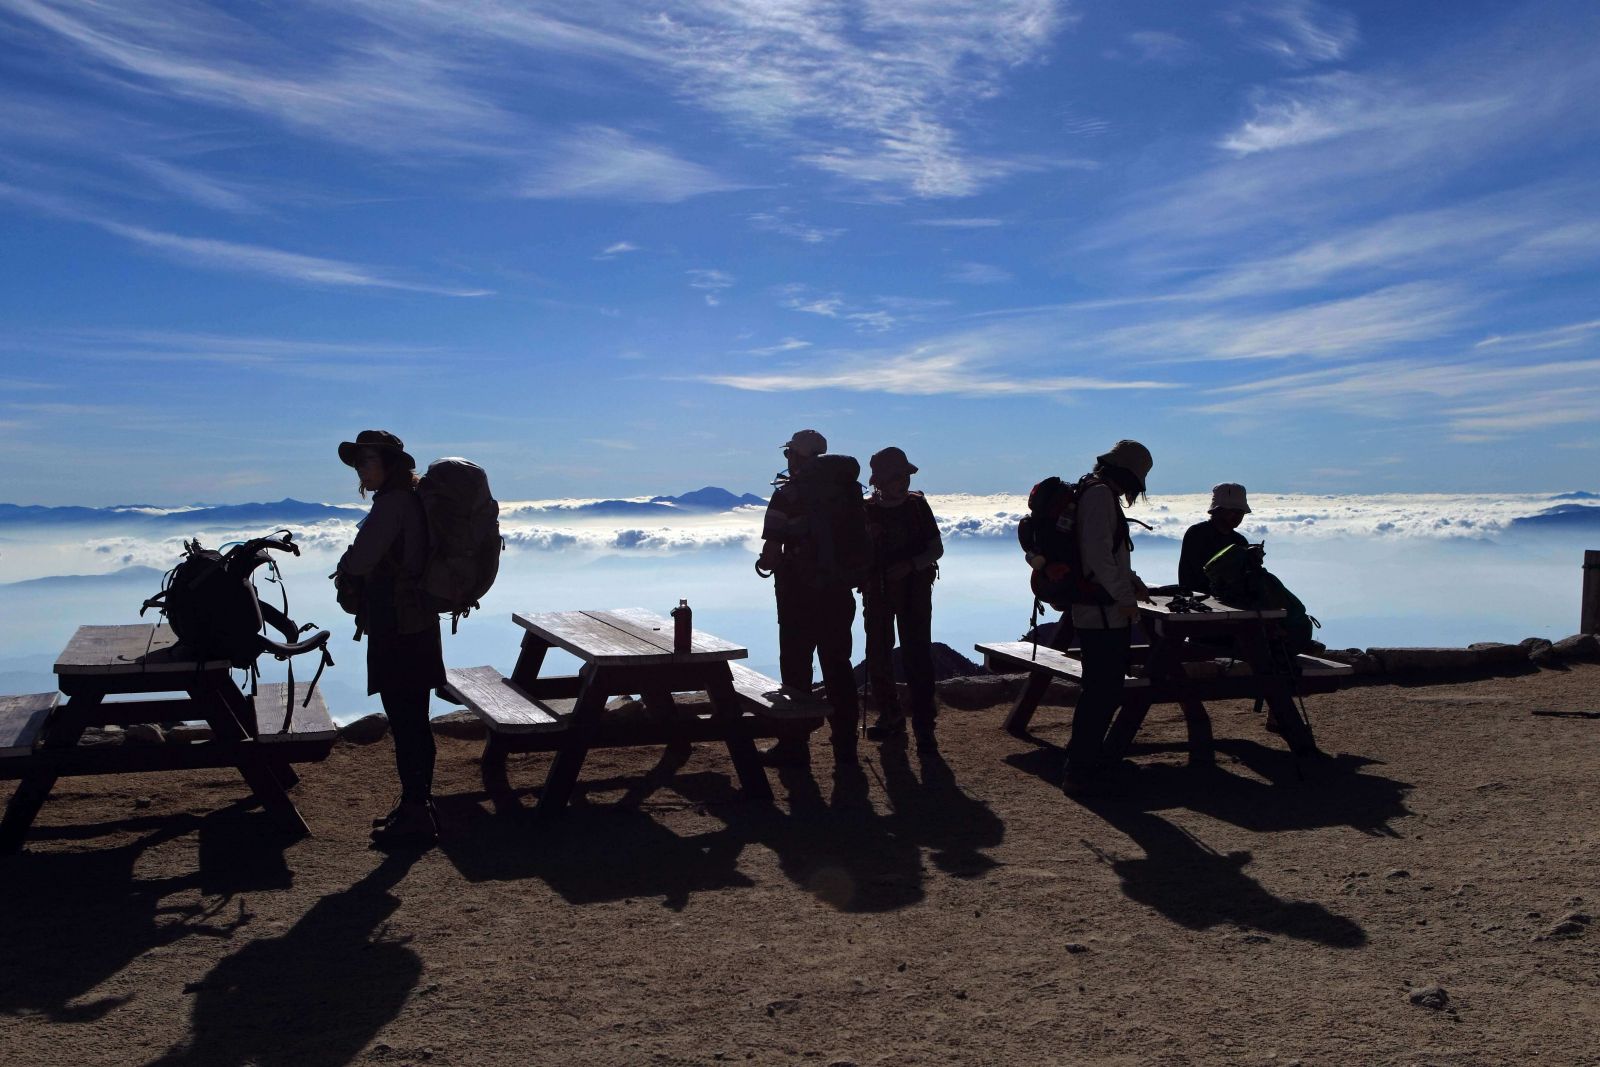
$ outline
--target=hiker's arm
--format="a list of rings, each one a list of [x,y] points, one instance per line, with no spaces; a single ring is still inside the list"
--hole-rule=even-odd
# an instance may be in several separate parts
[[[931,508],[924,498],[921,502],[922,524],[926,547],[910,561],[916,570],[923,570],[933,566],[943,556],[944,548],[941,535]]]
[[[1125,535],[1118,517],[1111,489],[1103,486],[1093,486],[1084,493],[1079,508],[1080,548],[1085,575],[1104,589],[1115,605],[1126,609],[1126,613],[1135,613],[1136,593],[1131,569],[1118,565],[1113,549],[1117,538]]]
[[[1209,557],[1206,551],[1204,528],[1197,525],[1189,529],[1185,534],[1181,551],[1178,572],[1178,584],[1185,589],[1197,592],[1207,592],[1209,587],[1203,569]]]
[[[375,499],[369,514],[359,527],[355,540],[339,561],[337,571],[346,575],[360,577],[371,574],[384,558],[401,530],[404,516],[399,506],[403,501],[395,493],[386,493]]]

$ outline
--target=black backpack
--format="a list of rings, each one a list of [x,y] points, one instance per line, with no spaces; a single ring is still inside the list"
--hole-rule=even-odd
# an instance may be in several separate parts
[[[799,571],[809,583],[818,587],[859,586],[865,579],[870,558],[863,490],[859,482],[860,467],[857,460],[847,455],[823,454],[785,482],[781,491],[793,516],[807,519],[803,533],[796,539],[793,553],[786,549],[785,560],[797,562]]]
[[[1032,569],[1030,584],[1034,598],[1059,611],[1066,611],[1074,604],[1106,605],[1112,601],[1104,589],[1084,575],[1077,526],[1078,507],[1085,489],[1103,482],[1090,475],[1070,484],[1053,475],[1036,484],[1028,495],[1028,513],[1018,522],[1017,537]]]
[[[434,460],[415,488],[427,519],[429,547],[420,585],[426,607],[440,614],[450,614],[454,633],[457,621],[476,607],[495,581],[504,544],[498,525],[499,507],[491,493],[484,469],[468,460],[453,457]]]
[[[1309,615],[1303,602],[1264,566],[1264,544],[1252,544],[1245,547],[1227,545],[1205,564],[1204,569],[1212,596],[1226,604],[1251,609],[1285,610],[1286,615],[1280,624],[1285,646],[1291,655],[1307,651],[1314,646],[1313,631],[1322,624],[1314,617]]]
[[[323,629],[302,642],[299,637],[313,626],[297,626],[287,614],[286,589],[282,610],[260,600],[252,576],[261,565],[268,565],[281,589],[281,577],[268,549],[300,554],[287,530],[276,536],[250,539],[224,553],[203,548],[197,539],[185,542],[185,557],[166,575],[162,591],[144,602],[140,614],[153,607],[160,609],[181,644],[199,661],[227,660],[233,667],[253,670],[262,652],[290,662],[288,704],[293,705],[292,657],[319,650],[323,659],[301,706],[308,704],[323,668],[333,662],[326,648],[330,633]],[[283,636],[281,641],[270,638],[264,633],[269,626]],[[284,730],[288,730],[289,716],[285,715]]]

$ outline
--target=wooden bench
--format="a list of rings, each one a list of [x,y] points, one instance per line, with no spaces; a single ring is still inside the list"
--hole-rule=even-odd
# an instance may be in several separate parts
[[[0,759],[13,759],[31,755],[46,722],[56,709],[59,697],[56,692],[12,696],[0,696]]]
[[[984,654],[985,667],[997,673],[1045,670],[1058,677],[1081,681],[1083,663],[1070,650],[1064,652],[1024,641],[977,644],[974,649]],[[1183,666],[1186,674],[1191,679],[1248,678],[1254,674],[1249,664],[1237,659],[1218,658],[1187,661]],[[1355,669],[1349,665],[1304,654],[1296,656],[1297,675],[1302,679],[1333,680],[1352,677]],[[1138,666],[1125,677],[1124,686],[1131,688],[1148,688],[1151,683]],[[1129,659],[1136,664],[1142,657],[1135,655]]]
[[[260,684],[254,700],[259,742],[265,748],[278,749],[282,746],[292,745],[315,755],[298,757],[296,762],[315,761],[325,758],[338,738],[338,731],[329,713],[320,689],[313,692],[307,705],[304,684],[295,689],[295,703],[286,732],[283,728],[288,687],[282,683]]]
[[[515,739],[516,751],[553,751],[560,748],[574,708],[575,698],[536,697],[491,666],[447,669],[445,690],[448,696],[474,712],[492,733]],[[735,693],[743,708],[742,720],[751,738],[803,736],[828,714],[828,705],[775,705],[769,694],[779,689],[779,682],[737,663],[729,663]],[[591,747],[623,747],[643,744],[717,740],[708,703],[704,710],[688,711],[681,706],[657,711],[647,707],[643,722],[635,718],[623,723],[610,713],[602,717],[600,730]]]

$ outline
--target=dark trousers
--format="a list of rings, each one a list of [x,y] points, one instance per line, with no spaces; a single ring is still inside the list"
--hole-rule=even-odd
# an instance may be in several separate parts
[[[828,700],[833,710],[829,720],[834,739],[853,737],[859,721],[859,704],[851,663],[853,639],[852,634],[856,605],[853,590],[846,586],[815,587],[792,577],[785,578],[780,573],[776,586],[781,682],[786,686],[808,692],[812,684],[812,662],[814,654],[820,666]]]
[[[436,746],[429,722],[430,689],[407,688],[381,690],[379,696],[392,731],[397,769],[402,791],[401,798],[404,803],[421,803],[429,800],[433,781]]]
[[[903,673],[910,690],[910,715],[917,729],[931,729],[935,721],[934,672],[931,645],[931,572],[912,573],[894,581],[870,580],[863,596],[863,606],[869,686],[880,716],[892,720],[902,715],[895,683],[893,652],[898,634]]]
[[[1123,686],[1130,655],[1131,631],[1129,627],[1100,629],[1084,628],[1077,630],[1077,638],[1081,646],[1083,670],[1081,691],[1076,703],[1067,750],[1067,773],[1077,776],[1092,776],[1103,769],[1105,739],[1112,718],[1123,699]]]

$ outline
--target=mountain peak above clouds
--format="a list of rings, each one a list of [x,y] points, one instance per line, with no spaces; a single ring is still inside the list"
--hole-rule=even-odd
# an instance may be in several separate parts
[[[737,507],[751,505],[761,506],[767,503],[766,499],[750,494],[737,495],[720,487],[708,486],[676,496],[659,496],[651,498],[650,503],[657,504],[671,504],[682,508],[700,510],[731,510]]]

